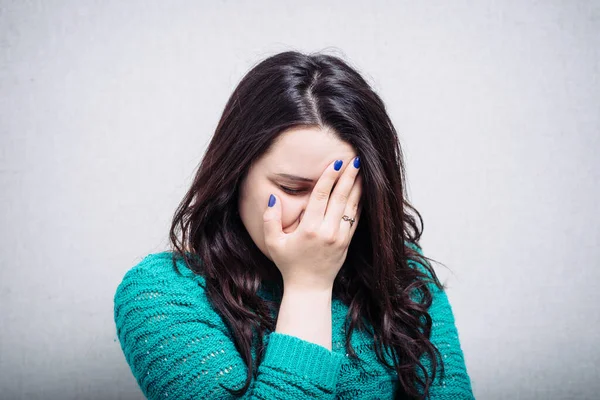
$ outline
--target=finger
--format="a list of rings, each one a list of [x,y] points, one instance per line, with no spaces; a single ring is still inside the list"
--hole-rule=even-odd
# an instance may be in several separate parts
[[[327,166],[327,167],[320,177],[311,193],[308,204],[304,213],[304,217],[300,223],[303,229],[307,229],[314,231],[322,224],[332,188],[340,173],[343,162],[340,164],[341,160],[336,160]],[[335,170],[336,166],[340,170]]]
[[[354,222],[351,226],[350,221],[345,221],[340,216],[339,223],[339,233],[338,237],[346,238],[349,242],[358,224],[362,207],[361,201],[362,193],[362,177],[360,174],[356,180],[348,199],[345,209],[344,214],[351,218],[354,218]]]
[[[358,225],[363,207],[360,203],[355,216],[354,217],[355,222],[350,227],[350,221],[346,221],[342,220],[340,221],[342,224],[340,228],[340,236],[345,238],[345,244],[348,246],[351,242]]]
[[[281,205],[279,200],[274,194],[270,195],[266,209],[263,215],[263,226],[265,245],[269,246],[273,246],[283,235],[281,217]]]
[[[359,173],[360,162],[355,162],[360,157],[356,157],[348,161],[348,164],[336,185],[329,202],[324,220],[325,226],[330,229],[332,234],[337,235],[340,225],[340,221],[343,215],[347,215],[351,217],[355,214],[355,210],[351,210],[353,214],[348,214],[347,205],[353,190],[356,191],[356,187],[357,177]],[[360,198],[360,192],[354,193],[354,197],[353,201],[358,205],[358,201],[357,194]]]

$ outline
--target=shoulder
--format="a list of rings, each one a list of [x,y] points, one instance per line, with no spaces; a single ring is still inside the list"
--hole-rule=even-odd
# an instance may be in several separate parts
[[[182,258],[174,253],[169,251],[155,253],[151,253],[145,256],[131,267],[125,274],[119,287],[133,283],[137,284],[160,283],[174,285],[182,285],[199,284],[205,288],[205,281],[203,276],[197,274],[190,270]]]
[[[174,299],[196,305],[206,303],[205,289],[206,285],[204,277],[195,273],[187,266],[182,257],[176,255],[172,252],[164,252],[147,254],[127,270],[116,289],[114,296],[115,313],[133,304],[143,302],[145,306],[156,305],[157,307],[164,306]]]
[[[413,250],[414,254],[409,255],[407,263],[410,268],[417,270],[425,275],[419,278],[424,281],[434,297],[435,300],[446,301],[446,297],[444,285],[440,281],[432,264],[427,259],[420,244],[415,242],[404,241],[405,246]],[[421,299],[422,292],[416,290],[413,296],[416,298]]]
[[[412,269],[417,269],[431,277],[431,273],[424,264],[431,265],[423,258],[424,256],[423,251],[421,246],[419,243],[406,241],[404,243],[406,247],[412,249],[416,254],[416,256],[410,256],[407,261],[407,263]]]

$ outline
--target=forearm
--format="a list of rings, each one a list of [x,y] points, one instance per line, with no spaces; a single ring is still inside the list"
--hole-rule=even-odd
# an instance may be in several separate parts
[[[299,338],[322,346],[330,350],[332,349],[332,315],[331,311],[332,297],[332,290],[313,290],[296,287],[289,285],[284,285],[284,291],[277,319],[276,332],[298,337]]]

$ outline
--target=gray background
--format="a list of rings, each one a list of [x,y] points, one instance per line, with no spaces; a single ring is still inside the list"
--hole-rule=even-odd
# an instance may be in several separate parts
[[[435,266],[447,285],[476,398],[481,399],[592,399],[600,390],[599,367],[599,191],[600,109],[599,51],[600,47],[600,7],[597,1],[492,1],[362,2],[345,0],[324,2],[236,1],[0,1],[0,224],[2,236],[0,243],[0,397],[4,399],[138,399],[142,397],[118,344],[113,318],[113,294],[124,273],[147,253],[166,249],[170,218],[188,185],[230,93],[252,64],[283,50],[325,51],[342,57],[359,69],[384,99],[401,138],[406,157],[411,199],[425,219],[423,246],[426,254],[450,267]]]

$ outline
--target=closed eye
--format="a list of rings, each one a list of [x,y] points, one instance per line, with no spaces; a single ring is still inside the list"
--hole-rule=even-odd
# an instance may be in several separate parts
[[[285,192],[291,194],[297,194],[303,192],[303,190],[297,190],[282,186],[279,187]]]

